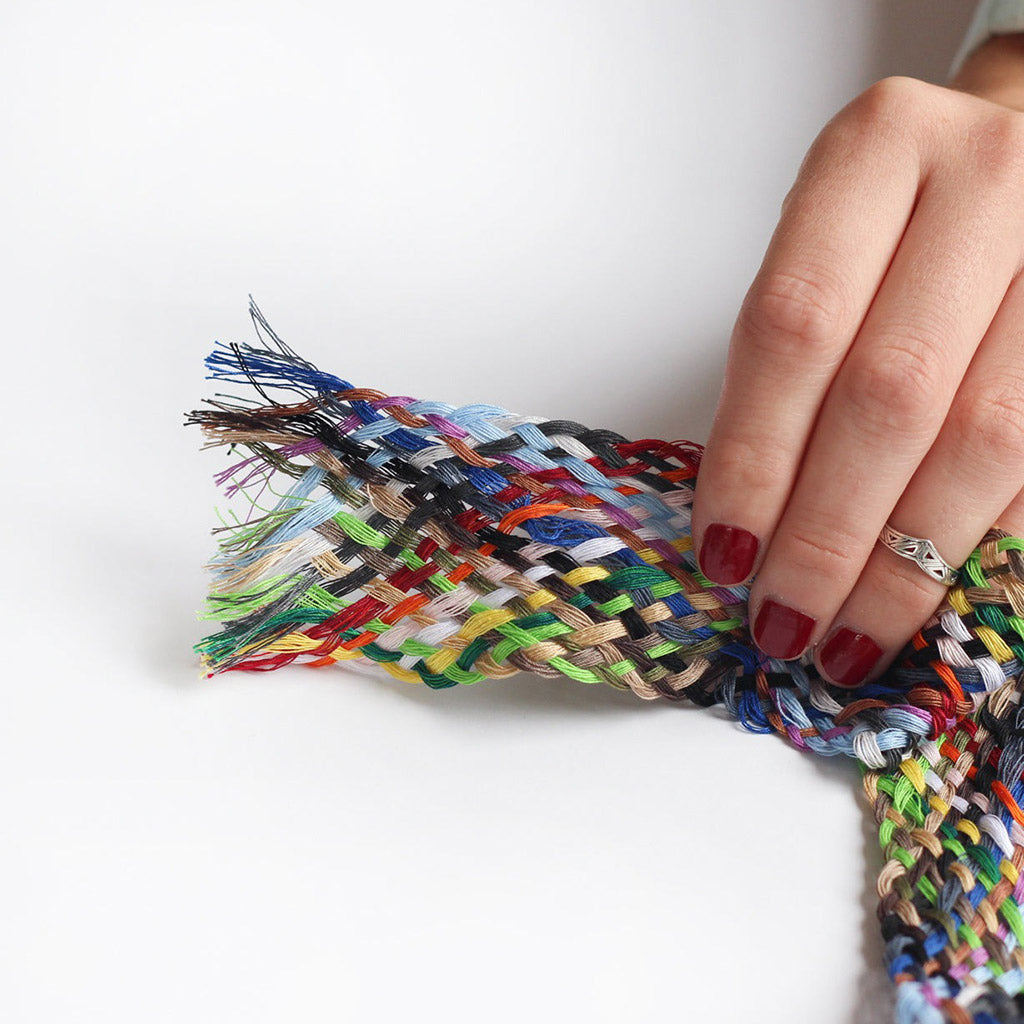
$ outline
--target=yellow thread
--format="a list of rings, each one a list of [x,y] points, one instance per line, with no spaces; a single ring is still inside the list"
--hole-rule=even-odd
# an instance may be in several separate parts
[[[948,593],[948,600],[951,606],[961,616],[968,614],[972,607],[967,600],[962,586],[955,586]]]
[[[949,814],[949,805],[947,804],[938,797],[934,795],[929,798],[930,806],[945,817]]]
[[[353,650],[348,650],[340,647],[332,651],[328,656],[336,662],[339,661],[350,660],[363,657],[362,653],[359,649]]]
[[[474,614],[464,623],[456,635],[460,639],[472,640],[512,620],[516,617],[513,612],[503,609],[493,609]],[[451,643],[453,639],[449,638],[447,642]]]
[[[525,602],[531,609],[535,610],[555,600],[556,596],[549,591],[542,589],[529,595],[525,598]]]
[[[902,761],[900,765],[900,769],[919,794],[923,794],[925,787],[925,781],[923,772],[917,761],[911,758],[907,758]]]
[[[1016,866],[1010,860],[1003,859],[1000,865],[1000,871],[1007,879],[1011,884],[1016,885],[1019,877],[1019,872]]]
[[[662,555],[650,548],[645,548],[636,552],[636,554],[649,564],[655,564],[664,561],[664,559]]]
[[[956,827],[970,838],[972,842],[976,845],[980,842],[980,832],[974,824],[968,820],[962,819]]]
[[[396,663],[387,662],[380,663],[385,670],[394,677],[402,681],[412,683],[423,683],[422,678],[416,673],[408,669],[403,668]]]
[[[974,627],[978,638],[982,640],[997,661],[1001,663],[1011,660],[1014,656],[1012,651],[997,633],[988,626],[983,624],[979,624]]]
[[[326,656],[336,661],[350,660],[365,657],[360,649],[349,650],[342,647],[337,647]]]
[[[425,660],[425,664],[431,673],[441,674],[456,661],[461,652],[450,648],[445,648],[431,655]]]
[[[322,646],[323,640],[312,638],[300,633],[293,632],[277,639],[261,649],[271,652],[282,652],[307,651]]]
[[[582,566],[567,573],[564,578],[566,582],[573,586],[580,586],[586,583],[605,579],[609,574],[608,570],[598,566]]]

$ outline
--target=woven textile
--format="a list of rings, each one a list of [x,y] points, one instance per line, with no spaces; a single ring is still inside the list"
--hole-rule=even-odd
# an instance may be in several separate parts
[[[208,674],[369,658],[398,679],[440,688],[527,671],[630,690],[642,698],[724,705],[747,730],[778,733],[799,749],[854,758],[860,766],[887,862],[879,878],[879,911],[889,973],[898,984],[898,1021],[1024,1021],[1024,877],[1024,785],[1024,711],[1018,714],[1024,646],[1024,541],[993,527],[970,557],[940,608],[878,681],[853,692],[833,687],[819,676],[809,656],[787,663],[766,657],[750,640],[746,588],[713,585],[696,568],[689,516],[703,447],[690,441],[635,440],[570,421],[518,415],[485,403],[462,406],[383,394],[320,371],[282,342],[250,301],[259,344],[219,343],[206,362],[211,378],[247,386],[247,397],[219,397],[187,415],[209,441],[245,453],[217,476],[229,496],[243,496],[245,516],[221,527],[204,617],[222,626],[196,646]]]

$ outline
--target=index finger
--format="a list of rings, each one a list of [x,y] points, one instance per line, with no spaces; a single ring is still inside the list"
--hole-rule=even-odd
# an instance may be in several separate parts
[[[921,186],[930,169],[927,146],[914,137],[902,80],[882,79],[846,107],[822,130],[805,157],[759,270],[743,302],[732,333],[723,384],[710,435],[701,460],[692,511],[691,530],[701,570],[712,582],[728,585],[745,582],[756,569],[784,509],[825,394],[856,335],[912,215]]]

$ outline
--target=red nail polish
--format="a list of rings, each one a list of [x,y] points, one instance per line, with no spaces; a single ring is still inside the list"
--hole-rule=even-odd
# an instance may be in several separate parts
[[[702,573],[713,582],[725,585],[730,585],[743,582],[750,574],[758,549],[758,538],[748,531],[741,528],[716,522],[709,525],[704,533],[699,556],[699,563]]]
[[[867,634],[861,633],[842,627],[833,634],[821,648],[818,656],[821,666],[831,679],[839,685],[846,687],[854,687],[859,685],[882,654],[882,650]]]
[[[758,614],[754,627],[754,637],[759,647],[769,656],[784,660],[796,659],[805,649],[816,622],[813,618],[771,599],[765,599]]]

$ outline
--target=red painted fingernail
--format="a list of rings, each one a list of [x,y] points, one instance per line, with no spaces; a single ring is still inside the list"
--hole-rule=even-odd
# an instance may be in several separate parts
[[[730,585],[744,581],[750,574],[758,549],[758,538],[753,534],[741,528],[716,522],[709,525],[705,531],[699,555],[699,563],[702,573],[711,581],[725,585]]]
[[[796,659],[806,647],[816,622],[813,618],[771,599],[765,599],[758,614],[754,627],[754,637],[759,647],[769,656],[784,660]]]
[[[844,627],[838,630],[825,642],[819,653],[819,660],[823,669],[838,685],[846,687],[856,687],[862,682],[872,667],[882,655],[882,650],[867,634],[856,632]]]

